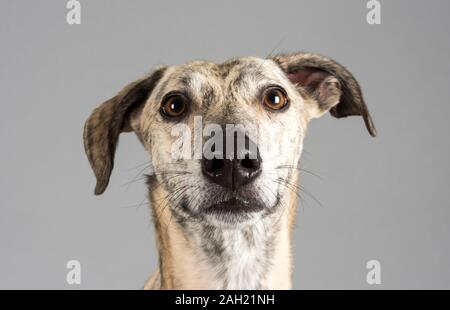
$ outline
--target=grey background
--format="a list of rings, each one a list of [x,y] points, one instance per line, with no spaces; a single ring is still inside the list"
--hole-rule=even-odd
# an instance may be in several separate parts
[[[110,185],[104,196],[93,197],[94,179],[82,148],[82,127],[91,110],[126,84],[160,64],[176,64],[195,59],[205,59],[220,62],[234,56],[254,55],[264,57],[271,52],[316,51],[332,57],[348,67],[359,80],[378,129],[379,137],[370,139],[360,118],[334,119],[328,115],[313,123],[307,136],[302,165],[321,177],[304,174],[302,184],[321,204],[305,194],[300,205],[294,242],[295,256],[294,286],[298,289],[413,289],[450,288],[449,173],[449,76],[449,1],[382,1],[382,24],[374,27],[366,23],[366,0],[334,1],[142,1],[82,0],[82,25],[66,24],[66,1],[35,1],[1,0],[0,5],[0,140],[0,288],[139,289],[157,265],[153,231],[140,164],[149,161],[148,156],[133,135],[122,136]],[[66,261],[76,259],[82,263],[82,286],[66,285]],[[382,286],[369,286],[366,282],[366,261],[378,259],[382,267]]]

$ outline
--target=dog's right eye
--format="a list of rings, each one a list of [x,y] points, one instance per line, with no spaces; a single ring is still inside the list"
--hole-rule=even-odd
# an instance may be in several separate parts
[[[178,94],[173,94],[175,95],[171,95],[164,99],[161,105],[161,109],[160,110],[162,115],[168,118],[174,119],[178,119],[184,116],[186,113],[188,109],[187,102],[186,98],[182,95]]]

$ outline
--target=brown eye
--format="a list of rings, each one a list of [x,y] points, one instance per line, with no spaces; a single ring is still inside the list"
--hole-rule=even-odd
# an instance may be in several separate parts
[[[285,91],[280,88],[276,87],[271,87],[264,92],[263,100],[263,104],[267,107],[272,110],[281,110],[285,107],[286,107],[288,103],[287,96],[285,92]]]
[[[163,102],[161,106],[161,113],[165,116],[169,118],[179,118],[183,116],[187,111],[187,101],[185,97],[181,95],[175,94],[177,95],[173,95],[169,96],[163,100]]]

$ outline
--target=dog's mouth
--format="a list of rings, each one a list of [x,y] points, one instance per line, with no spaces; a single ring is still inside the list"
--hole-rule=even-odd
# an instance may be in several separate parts
[[[269,209],[263,202],[256,198],[246,198],[236,195],[229,199],[218,202],[213,202],[204,206],[199,210],[202,217],[214,225],[215,222],[218,225],[232,225],[229,227],[236,227],[237,224],[251,223],[265,214]]]
[[[193,217],[205,220],[214,225],[232,225],[229,227],[235,227],[234,225],[247,223],[249,224],[270,214],[275,211],[279,203],[279,196],[273,201],[265,201],[259,193],[249,190],[245,192],[240,191],[232,193],[225,191],[221,199],[215,199],[213,198],[200,205],[196,212],[189,212]]]
[[[181,201],[180,209],[185,215],[184,219],[192,218],[193,220],[206,221],[211,224],[216,225],[232,225],[248,223],[254,223],[254,221],[262,218],[274,212],[279,204],[280,200],[278,196],[273,200],[265,200],[262,194],[247,187],[246,191],[231,192],[221,189],[219,192],[211,190],[209,197],[205,197],[202,202],[196,205],[192,202],[192,198],[186,197]]]
[[[215,203],[209,206],[204,209],[204,213],[209,214],[237,214],[235,215],[241,214],[258,212],[264,210],[264,205],[255,199],[246,199],[239,197],[235,197],[221,202]]]

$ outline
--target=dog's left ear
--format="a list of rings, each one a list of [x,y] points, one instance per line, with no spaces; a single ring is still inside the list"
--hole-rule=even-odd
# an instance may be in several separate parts
[[[355,115],[359,115],[363,117],[367,129],[372,137],[376,137],[376,130],[369,112],[363,98],[359,84],[354,77],[345,67],[330,59],[318,54],[310,53],[298,53],[296,54],[275,56],[273,59],[282,69],[293,84],[298,87],[300,92],[304,93],[315,101],[316,105],[312,113],[311,117],[318,117],[329,111],[334,117],[339,118]]]
[[[114,162],[114,157],[120,133],[123,132],[128,132],[133,130],[133,120],[140,110],[164,73],[165,67],[155,71],[151,74],[124,87],[117,95],[101,104],[99,107],[94,110],[86,122],[84,128],[84,135],[83,133],[85,151],[97,180],[94,194],[99,195],[103,193],[108,185]]]

